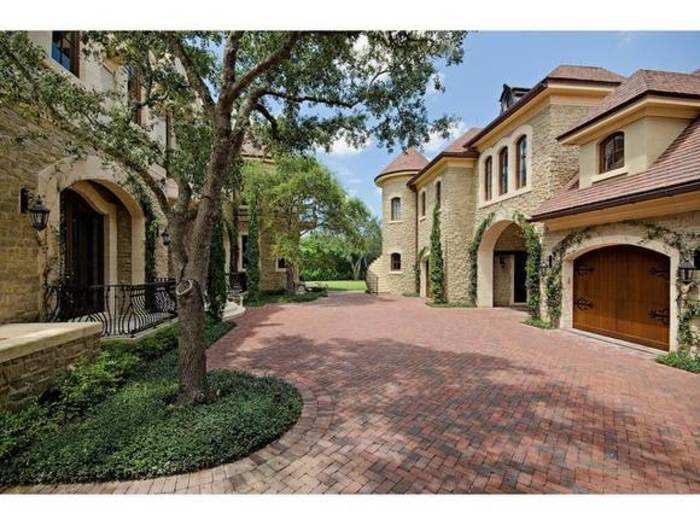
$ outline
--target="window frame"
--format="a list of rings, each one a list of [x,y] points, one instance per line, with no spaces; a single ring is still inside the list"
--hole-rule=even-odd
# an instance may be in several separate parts
[[[493,195],[493,182],[492,178],[493,172],[493,159],[491,154],[484,160],[484,202],[492,201]]]
[[[247,233],[245,234],[240,234],[240,271],[244,272],[247,271],[248,262],[247,257],[247,248],[249,237]]]
[[[390,255],[390,271],[393,272],[401,272],[402,270],[402,254],[399,252],[392,252]],[[398,262],[398,268],[395,268],[395,260],[399,261]]]
[[[439,211],[440,209],[441,211],[442,185],[442,180],[436,180],[435,185],[435,205]]]
[[[80,31],[51,31],[51,58],[63,68],[78,78],[80,77]],[[69,62],[67,66],[61,58],[55,56],[54,50],[57,49],[61,57],[67,57],[63,50],[67,48],[71,54],[67,56]],[[58,48],[56,43],[55,35],[59,34],[58,43]],[[67,42],[69,46],[62,46],[62,42]]]
[[[287,260],[283,257],[276,256],[276,263],[275,265],[276,271],[281,272],[286,272],[287,268],[286,261]],[[280,261],[284,261],[284,265],[280,267]]]
[[[526,188],[528,175],[527,170],[527,154],[528,140],[527,135],[521,135],[515,143],[516,147],[516,189]]]
[[[421,218],[422,218],[426,217],[427,211],[427,200],[426,193],[428,193],[424,190],[421,190],[420,195],[420,204]]]
[[[401,197],[396,196],[390,199],[390,222],[396,222],[401,220]],[[395,214],[394,202],[398,202]]]
[[[130,67],[127,67],[127,97],[130,110],[134,104],[142,102],[141,96],[142,86],[140,76],[137,71]],[[143,107],[138,107],[135,114],[133,116],[133,122],[140,126],[143,125]]]
[[[498,178],[498,187],[499,197],[508,193],[508,168],[509,170],[508,161],[508,148],[509,147],[505,146],[499,150],[498,155],[498,165],[499,169]]]
[[[598,173],[601,174],[607,173],[625,167],[625,142],[624,133],[621,131],[616,131],[603,139],[598,146]],[[617,152],[620,156],[615,165],[608,167],[607,162],[606,149],[608,144],[612,144],[611,156],[615,156]],[[617,139],[621,139],[621,145],[620,149],[615,149],[614,141]]]

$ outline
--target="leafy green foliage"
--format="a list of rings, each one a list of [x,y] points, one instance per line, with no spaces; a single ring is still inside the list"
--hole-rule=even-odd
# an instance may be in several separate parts
[[[259,307],[268,304],[301,303],[310,302],[320,298],[327,296],[327,290],[316,292],[315,291],[292,295],[287,294],[283,291],[265,292],[261,293],[254,299],[245,300],[245,307]]]
[[[545,329],[552,329],[553,327],[549,322],[539,317],[530,316],[522,322],[524,324],[538,328]]]
[[[675,352],[671,352],[661,355],[656,358],[657,362],[673,367],[685,370],[696,374],[700,373],[700,356],[688,350],[679,350]]]
[[[432,227],[430,239],[431,245],[431,249],[429,257],[430,283],[431,301],[437,304],[446,303],[446,298],[444,264],[441,241],[440,216],[440,211],[437,206],[434,206]]]
[[[534,320],[539,319],[540,315],[540,276],[541,256],[542,248],[540,238],[534,225],[530,223],[522,213],[516,212],[514,219],[523,232],[524,241],[527,253],[526,265],[526,276],[527,304],[530,317]]]
[[[208,274],[207,281],[207,295],[209,303],[209,308],[208,313],[217,322],[221,321],[227,298],[227,284],[225,262],[225,253],[223,239],[223,226],[220,220],[214,226],[212,233],[212,241],[210,247],[210,253]]]
[[[300,267],[299,271],[301,279],[305,281],[334,280],[348,280],[352,278],[352,267],[347,255],[347,248],[342,238],[338,235],[322,232],[314,232],[301,238],[300,243]]]
[[[420,296],[421,274],[421,264],[427,250],[427,247],[423,246],[418,252],[414,264],[414,272],[415,294],[416,296]]]
[[[479,224],[474,234],[474,237],[470,243],[468,252],[469,268],[468,299],[471,304],[475,306],[477,299],[478,262],[478,251],[485,231],[491,224],[496,213],[492,212]]]
[[[250,201],[250,210],[248,230],[248,239],[246,249],[246,259],[247,263],[246,267],[247,281],[247,297],[249,301],[254,301],[260,296],[260,267],[259,236],[260,222],[259,201],[255,195]]]
[[[63,425],[78,420],[98,404],[116,393],[121,386],[145,363],[158,359],[178,348],[178,327],[176,323],[161,328],[149,335],[135,341],[119,340],[106,340],[101,342],[101,351],[94,361],[80,361],[58,379],[53,387],[42,396],[18,412],[0,411],[0,465],[8,456],[16,454],[33,443],[45,433],[58,432]],[[204,339],[208,346],[232,328],[232,323],[209,323],[205,326]]]
[[[139,369],[120,391],[92,408],[85,418],[59,427],[46,427],[32,434],[29,445],[0,462],[0,484],[85,481],[140,478],[187,472],[231,461],[243,457],[274,440],[293,424],[300,415],[302,404],[301,396],[291,385],[270,377],[257,378],[245,373],[217,370],[208,373],[208,381],[217,397],[208,403],[181,407],[170,405],[178,390],[176,352],[171,353]],[[24,428],[31,424],[25,420]]]

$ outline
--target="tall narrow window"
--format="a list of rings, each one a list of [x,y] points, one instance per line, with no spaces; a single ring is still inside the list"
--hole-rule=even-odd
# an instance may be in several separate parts
[[[127,87],[129,107],[133,115],[133,121],[140,126],[142,123],[142,107],[139,105],[141,101],[141,82],[138,73],[133,68],[129,67],[127,69],[128,74]]]
[[[421,216],[426,216],[426,192],[422,190],[421,195]]]
[[[397,253],[392,253],[391,256],[391,271],[400,271],[401,269],[401,254]]]
[[[247,249],[248,241],[248,235],[241,235],[241,263],[242,269],[246,269],[248,265]]]
[[[601,142],[599,152],[600,163],[599,168],[599,172],[602,173],[623,167],[624,165],[624,136],[622,132],[616,132]]]
[[[52,46],[51,50],[52,58],[62,66],[76,76],[79,76],[79,33],[76,31],[52,31]]]
[[[492,157],[490,156],[485,160],[484,167],[484,200],[486,201],[491,200],[492,196]]]
[[[499,154],[499,195],[502,195],[508,192],[508,148],[503,148]]]
[[[516,143],[516,171],[517,175],[516,182],[516,186],[519,190],[527,185],[527,138],[524,134]]]
[[[437,180],[435,188],[436,196],[436,205],[437,209],[441,209],[441,181]]]
[[[401,200],[398,196],[391,199],[391,220],[396,221],[401,219]]]

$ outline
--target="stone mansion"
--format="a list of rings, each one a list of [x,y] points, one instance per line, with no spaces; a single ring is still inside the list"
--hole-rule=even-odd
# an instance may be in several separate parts
[[[639,70],[628,78],[602,68],[561,65],[531,88],[504,86],[500,99],[500,114],[483,128],[471,128],[430,161],[414,148],[401,153],[374,178],[382,193],[383,245],[382,255],[371,265],[368,279],[372,292],[429,296],[430,237],[434,207],[439,209],[447,302],[469,302],[478,307],[529,305],[532,314],[563,328],[572,328],[664,350],[674,350],[683,344],[696,344],[692,311],[698,298],[694,278],[696,248],[700,247],[700,70],[692,73]]]

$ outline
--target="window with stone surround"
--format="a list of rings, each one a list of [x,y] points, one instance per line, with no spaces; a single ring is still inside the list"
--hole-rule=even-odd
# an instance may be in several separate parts
[[[51,55],[54,60],[67,70],[79,78],[79,59],[80,43],[79,32],[75,31],[52,31],[52,40]]]
[[[401,254],[399,253],[392,253],[390,257],[391,265],[391,271],[401,271]]]
[[[616,132],[609,136],[600,143],[599,150],[599,157],[600,161],[599,166],[599,173],[604,173],[624,166],[624,134],[621,132]]]
[[[398,196],[391,199],[391,214],[390,216],[392,221],[397,221],[401,219],[401,200]]]
[[[499,195],[502,195],[508,192],[508,149],[509,148],[505,147],[500,150],[499,155]]]
[[[426,192],[424,189],[421,193],[421,217],[425,217],[426,215]]]
[[[127,67],[128,80],[127,81],[127,93],[129,106],[133,113],[133,121],[138,125],[142,125],[142,107],[139,105],[141,101],[141,82],[138,73],[131,67]]]
[[[524,188],[527,184],[527,136],[523,135],[518,140],[516,144],[516,189]]]
[[[486,158],[484,165],[484,200],[487,201],[491,200],[492,196],[492,157],[490,156]]]

